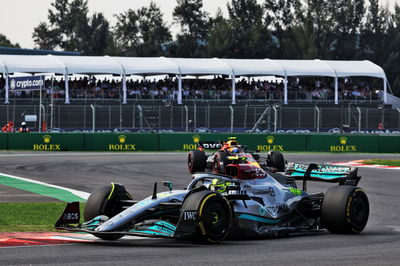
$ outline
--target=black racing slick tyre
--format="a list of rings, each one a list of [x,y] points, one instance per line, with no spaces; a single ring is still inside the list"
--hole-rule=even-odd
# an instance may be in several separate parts
[[[223,174],[225,173],[225,168],[229,161],[227,158],[228,154],[225,152],[221,151],[217,151],[214,155],[213,168],[213,172]]]
[[[227,200],[220,194],[216,192],[212,192],[207,190],[203,190],[189,195],[182,205],[182,212],[189,211],[197,211],[195,235],[195,241],[211,243],[218,243],[224,240],[229,235],[232,221],[232,215],[230,206]]]
[[[204,151],[196,150],[192,150],[194,151],[190,151],[188,155],[188,168],[190,173],[200,172],[204,172],[206,168],[206,156]]]
[[[368,221],[369,215],[369,202],[365,193],[361,188],[353,186],[344,185],[342,186],[336,186],[329,188],[324,197],[322,205],[321,216],[321,223],[327,230],[333,233],[350,234],[358,234],[364,229]]]
[[[267,166],[270,167],[276,168],[278,172],[284,172],[285,170],[285,161],[282,153],[277,151],[270,151],[267,156]]]
[[[130,194],[126,191],[124,186],[117,184],[111,183],[111,185],[105,186],[97,189],[92,192],[87,201],[85,206],[84,213],[84,220],[88,221],[99,215],[105,215],[110,218],[123,211],[123,204],[119,201],[124,200],[131,200],[132,198]]]

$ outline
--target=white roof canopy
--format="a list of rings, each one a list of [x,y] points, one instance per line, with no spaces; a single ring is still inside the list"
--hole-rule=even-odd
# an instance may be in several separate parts
[[[0,55],[0,72],[7,73],[21,72],[22,73],[47,73],[70,74],[112,74],[141,75],[145,76],[165,74],[184,75],[193,75],[197,76],[206,75],[262,76],[267,76],[271,75],[280,76],[322,76],[335,77],[358,76],[367,76],[387,79],[384,70],[379,66],[369,61],[350,61],[302,60],[249,59],[229,59],[207,58],[176,58],[154,57],[139,57],[81,56],[58,56],[50,55],[46,56],[40,55]]]

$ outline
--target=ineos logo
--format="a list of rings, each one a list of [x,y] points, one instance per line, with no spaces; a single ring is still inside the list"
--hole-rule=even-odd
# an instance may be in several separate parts
[[[79,217],[78,213],[65,213],[63,218],[65,219],[63,220],[74,220],[79,219]]]

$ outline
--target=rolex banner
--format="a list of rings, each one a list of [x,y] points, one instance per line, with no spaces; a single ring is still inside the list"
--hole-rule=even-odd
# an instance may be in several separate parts
[[[209,147],[209,152],[213,152],[220,146],[220,142],[226,140],[230,137],[235,137],[240,145],[246,145],[251,150],[266,153],[271,150],[283,152],[319,152],[342,153],[357,153],[361,152],[378,153],[398,153],[400,149],[400,136],[370,135],[340,134],[234,134],[225,133],[223,134],[175,133],[156,134],[150,133],[31,133],[27,134],[13,133],[1,134],[0,145],[1,149],[16,150],[49,151],[97,151],[120,152],[157,151],[179,151],[186,152],[197,149],[199,144]]]
[[[93,134],[85,134],[85,150],[90,151],[99,151],[122,152],[149,151],[157,151],[159,147],[158,134],[134,133],[95,133]]]
[[[8,149],[13,150],[23,150],[46,151],[79,151],[83,150],[84,144],[84,134],[74,133],[59,133],[55,134],[49,133],[31,133],[25,134],[17,133],[8,134]]]

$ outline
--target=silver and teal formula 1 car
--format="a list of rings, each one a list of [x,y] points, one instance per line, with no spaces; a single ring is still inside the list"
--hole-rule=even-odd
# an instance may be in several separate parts
[[[134,201],[122,185],[114,184],[97,189],[90,195],[84,210],[84,223],[80,224],[79,203],[69,203],[55,226],[60,229],[90,233],[102,239],[114,240],[126,235],[183,239],[215,243],[220,242],[228,237],[237,238],[253,238],[286,235],[302,232],[316,232],[326,229],[333,233],[357,234],[361,232],[367,224],[369,213],[369,201],[363,190],[356,185],[360,179],[355,168],[341,166],[290,164],[286,167],[286,172],[271,173],[251,164],[245,163],[246,157],[230,157],[231,164],[226,166],[228,175],[212,173],[197,173],[192,176],[192,180],[184,190],[173,190],[171,182],[164,181],[168,191],[158,193],[156,183],[152,195],[140,201]],[[309,193],[306,189],[308,180],[314,180],[339,183],[329,188],[325,193]],[[302,189],[297,188],[295,180],[300,180],[303,184]]]

